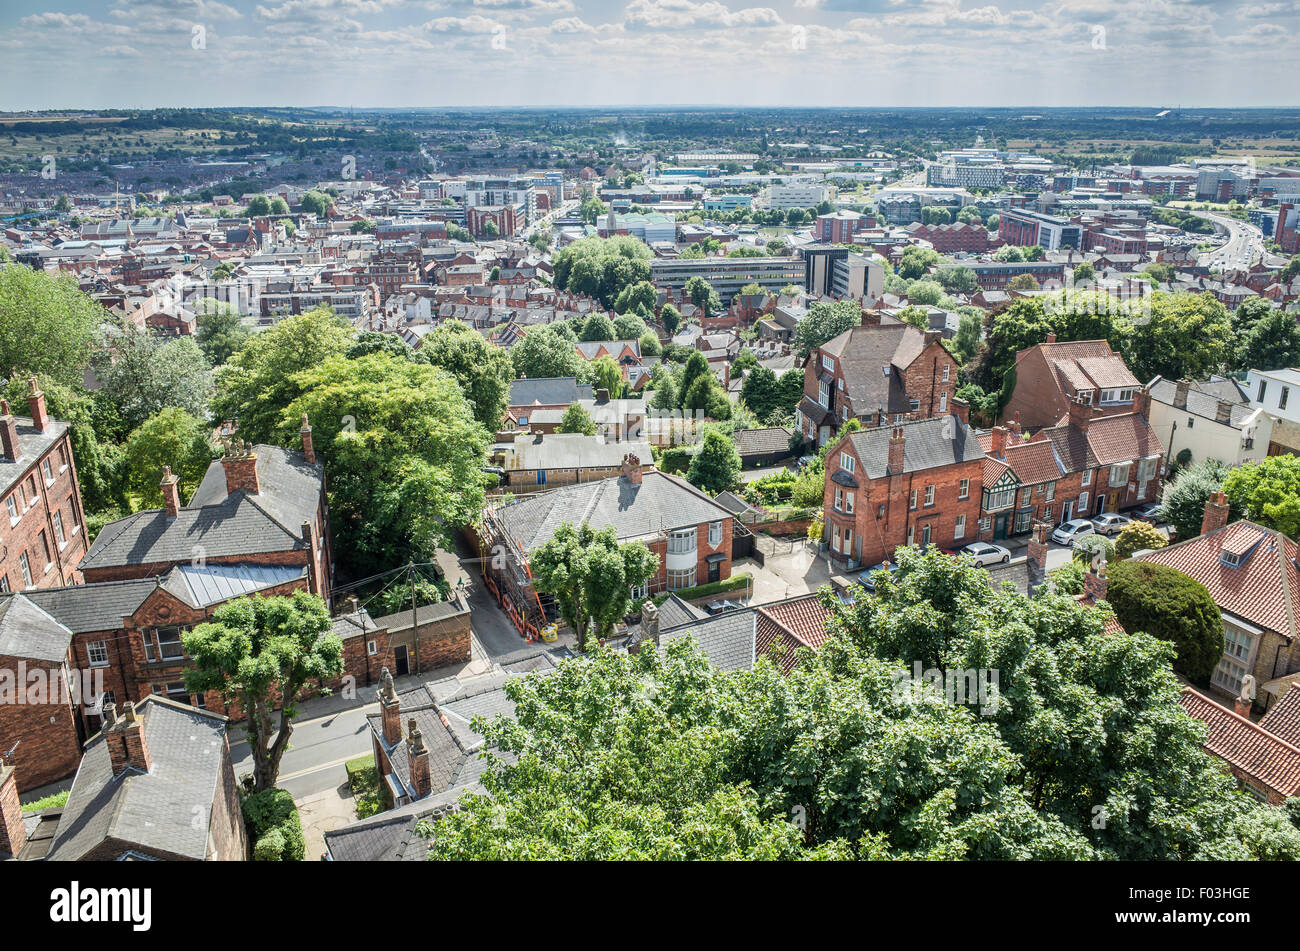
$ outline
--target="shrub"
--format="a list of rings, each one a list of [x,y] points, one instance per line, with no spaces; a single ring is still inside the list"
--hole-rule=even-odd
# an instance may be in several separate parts
[[[1228,471],[1228,467],[1216,460],[1206,460],[1194,464],[1183,470],[1166,486],[1161,498],[1161,518],[1175,527],[1179,541],[1199,536],[1204,513],[1205,504],[1211,493],[1219,490]],[[1233,512],[1231,517],[1236,517],[1237,513]]]
[[[671,474],[684,474],[690,466],[693,456],[692,447],[684,446],[664,448],[660,454],[658,467],[661,471]]]
[[[1171,642],[1178,652],[1173,667],[1193,681],[1201,684],[1208,680],[1224,650],[1223,624],[1220,612],[1208,590],[1196,580],[1169,566],[1143,561],[1129,560],[1108,567],[1109,581],[1107,598],[1120,624],[1130,633],[1141,632]]]
[[[1049,573],[1053,589],[1056,593],[1069,596],[1076,596],[1082,594],[1084,586],[1084,577],[1086,569],[1080,561],[1072,560]]]
[[[1101,552],[1106,560],[1111,562],[1115,557],[1115,544],[1107,536],[1099,534],[1092,534],[1082,537],[1073,547],[1073,558],[1086,564],[1091,562],[1098,552]]]
[[[824,529],[824,512],[818,512],[810,522],[808,530],[808,539],[812,541],[818,542],[822,541]]]
[[[274,788],[246,795],[242,803],[244,819],[250,836],[254,841],[254,859],[260,861],[303,861],[305,853],[305,842],[300,818],[291,794],[282,789]]]
[[[1142,521],[1134,521],[1123,527],[1117,537],[1114,549],[1116,557],[1121,560],[1131,557],[1135,552],[1147,549],[1159,549],[1168,546],[1168,540],[1163,533],[1152,524]]]

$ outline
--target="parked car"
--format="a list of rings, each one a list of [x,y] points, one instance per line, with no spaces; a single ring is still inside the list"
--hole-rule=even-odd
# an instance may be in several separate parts
[[[876,583],[874,577],[878,572],[887,571],[891,576],[899,570],[897,564],[887,562],[883,562],[869,568],[858,575],[858,581],[867,591],[875,591],[876,587]]]
[[[1102,513],[1093,518],[1092,522],[1097,533],[1111,536],[1116,535],[1128,524],[1132,521],[1129,517],[1115,513]]]
[[[714,615],[727,611],[740,609],[741,605],[728,600],[719,600],[710,602],[706,606],[707,614]]]
[[[1064,545],[1072,545],[1079,539],[1096,531],[1095,527],[1090,520],[1081,518],[1070,520],[1058,526],[1051,535],[1051,541]]]
[[[994,564],[1005,564],[1009,563],[1011,556],[1010,550],[1002,546],[982,542],[974,542],[963,547],[959,552],[969,555],[977,567],[982,567]]]
[[[1161,507],[1159,503],[1148,503],[1134,510],[1132,514],[1134,519],[1148,522],[1154,524],[1160,519],[1160,511]]]

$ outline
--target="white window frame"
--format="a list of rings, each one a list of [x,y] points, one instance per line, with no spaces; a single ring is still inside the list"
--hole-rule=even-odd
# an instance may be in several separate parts
[[[924,505],[927,507],[934,505],[935,501],[935,487],[933,484],[925,485],[924,496]]]
[[[961,480],[960,479],[958,499],[961,500],[965,500],[969,498],[969,494],[970,482],[969,478],[965,478]]]
[[[1091,484],[1091,469],[1085,469],[1082,473],[1080,483],[1081,487],[1085,487]]]
[[[1109,484],[1112,487],[1118,487],[1126,485],[1128,481],[1128,477],[1131,470],[1131,463],[1120,464],[1112,465],[1110,469]]]
[[[722,521],[714,521],[709,523],[708,536],[710,547],[716,547],[721,544],[722,538]]]
[[[689,529],[671,531],[668,536],[667,547],[667,554],[687,554],[698,550],[697,537],[697,529],[693,527]]]
[[[107,642],[103,640],[88,641],[85,646],[86,650],[87,661],[90,667],[107,667],[109,662],[107,646]]]
[[[954,532],[953,537],[955,541],[964,539],[966,532],[966,517],[964,513],[956,516],[954,527]]]
[[[850,474],[854,473],[856,461],[855,457],[842,451],[840,461],[841,469]]]
[[[27,551],[23,550],[19,556],[19,563],[26,587],[30,587],[34,582],[34,577],[31,570],[30,561]]]

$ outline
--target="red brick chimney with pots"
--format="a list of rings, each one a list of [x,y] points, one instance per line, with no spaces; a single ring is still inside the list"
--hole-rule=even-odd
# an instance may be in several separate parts
[[[1085,601],[1094,602],[1105,600],[1108,590],[1108,580],[1104,558],[1102,558],[1099,567],[1095,568],[1090,567],[1084,577],[1084,587],[1083,594]]]
[[[624,457],[621,468],[621,475],[628,480],[630,484],[639,485],[642,483],[642,476],[641,461],[635,453],[629,453]]]
[[[106,713],[104,734],[110,757],[112,773],[115,777],[128,767],[135,768],[147,773],[151,767],[151,758],[143,730],[143,723],[136,712],[134,702],[127,701],[121,718],[115,718],[111,726],[108,725],[107,704],[105,708]]]
[[[307,413],[302,413],[302,425],[300,429],[300,434],[302,442],[302,449],[305,460],[308,464],[314,464],[316,460],[312,432],[312,428],[309,423]]]
[[[29,392],[28,396],[29,410],[35,428],[40,432],[44,432],[50,422],[47,410],[45,397],[39,386],[36,376],[30,376],[29,381]]]
[[[949,402],[950,412],[955,417],[963,424],[969,424],[969,402],[954,396]]]
[[[221,460],[225,474],[228,494],[241,490],[251,495],[259,495],[259,485],[257,473],[257,456],[251,445],[235,437]]]
[[[409,722],[407,745],[409,776],[415,799],[421,799],[431,794],[432,784],[428,749],[424,742],[422,734],[417,725],[416,720],[412,718]]]
[[[6,853],[16,858],[28,840],[16,784],[16,775],[14,767],[0,760],[0,854]]]
[[[1088,430],[1093,413],[1093,408],[1090,403],[1078,397],[1070,399],[1068,425],[1085,434]]]
[[[396,694],[392,676],[388,668],[384,667],[381,673],[381,686],[378,692],[378,698],[381,709],[381,721],[382,731],[385,743],[390,747],[397,743],[401,738],[401,727],[400,718],[401,710],[400,701]]]
[[[174,474],[169,466],[164,466],[160,486],[168,520],[177,518],[180,506],[178,483],[178,477]]]
[[[1053,344],[1056,342],[1057,338],[1056,334],[1053,332],[1049,332],[1046,336],[1045,342],[1048,344]]]
[[[1051,524],[1043,520],[1035,520],[1031,528],[1031,534],[1027,548],[1027,563],[1029,575],[1030,594],[1047,581],[1047,567],[1048,543]]]
[[[16,461],[21,457],[21,452],[16,421],[10,410],[7,400],[2,400],[0,404],[0,448],[3,452],[4,459],[10,461]]]
[[[875,326],[881,324],[881,315],[879,311],[873,310],[863,310],[861,317],[861,326]]]
[[[1249,719],[1253,705],[1253,701],[1245,697],[1239,695],[1234,698],[1234,712],[1239,716]]]
[[[1007,443],[1008,431],[1006,427],[1002,426],[995,426],[991,432],[991,442],[990,453],[996,457],[1000,457],[1004,456]]]
[[[888,446],[888,474],[893,475],[899,474],[903,471],[905,450],[905,438],[903,426],[895,426],[892,431]]]
[[[1210,494],[1205,505],[1201,530],[1202,535],[1224,527],[1228,522],[1230,508],[1222,491],[1218,491]]]

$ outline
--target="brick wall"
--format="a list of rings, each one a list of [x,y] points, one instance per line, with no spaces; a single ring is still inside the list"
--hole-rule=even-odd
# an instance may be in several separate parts
[[[243,819],[230,752],[228,737],[223,739],[221,772],[210,814],[209,845],[209,859],[219,861],[242,861],[248,858],[247,832]]]
[[[81,746],[70,701],[70,689],[60,664],[0,655],[0,689],[15,694],[22,692],[23,703],[16,702],[17,696],[6,696],[0,704],[0,753],[8,750],[21,740],[9,761],[15,768],[19,791],[26,791],[66,777],[74,773],[80,760]],[[31,672],[41,676],[43,686],[60,685],[61,695],[37,697],[27,692]],[[28,699],[43,699],[44,702],[28,703]]]
[[[87,550],[83,512],[69,438],[66,433],[41,456],[23,457],[18,462],[29,466],[21,477],[14,480],[12,494],[20,516],[18,522],[7,527],[0,548],[0,574],[7,577],[10,591],[27,589],[20,566],[20,554],[27,552],[34,588],[47,588],[79,583],[81,579],[77,566]],[[59,513],[66,542],[65,547],[60,548],[53,518],[55,512]],[[47,485],[42,469],[42,461],[49,459],[53,480]],[[48,563],[40,537],[43,531],[49,552]],[[8,524],[8,512],[0,507],[0,517]]]
[[[957,362],[936,339],[927,344],[920,355],[902,373],[904,387],[908,396],[920,401],[919,417],[933,417],[948,412],[957,388]],[[947,401],[941,411],[941,396],[946,396]],[[943,379],[945,367],[948,375],[947,381]]]

